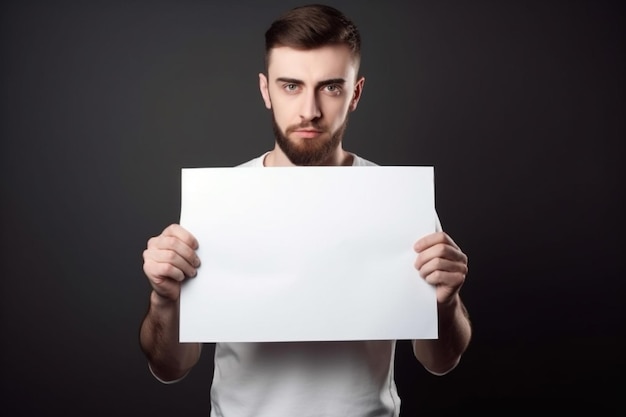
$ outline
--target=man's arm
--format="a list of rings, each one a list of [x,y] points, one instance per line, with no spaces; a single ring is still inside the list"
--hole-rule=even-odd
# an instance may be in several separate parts
[[[454,369],[459,362],[471,339],[471,326],[467,311],[464,306],[461,299],[457,296],[455,301],[446,306],[438,305],[438,321],[439,319],[438,339],[413,340],[413,349],[415,356],[423,365],[428,370],[432,373],[438,375],[443,375]]]
[[[459,294],[460,289],[464,282],[468,271],[467,264],[467,257],[450,237],[445,232],[437,232],[424,237],[417,242],[414,248],[418,254],[415,266],[425,280],[436,288],[438,319],[438,339],[413,341],[413,349],[415,356],[427,370],[437,375],[442,375],[452,370],[459,362],[471,339],[472,331],[468,313]]]
[[[143,254],[144,262],[143,269],[152,287],[149,309],[140,327],[140,346],[147,358],[154,376],[163,382],[174,382],[183,378],[199,360],[202,346],[197,343],[179,343],[179,302],[181,282],[188,277],[195,276],[200,262],[195,252],[198,246],[196,239],[178,224],[168,226],[159,236],[151,238]]]

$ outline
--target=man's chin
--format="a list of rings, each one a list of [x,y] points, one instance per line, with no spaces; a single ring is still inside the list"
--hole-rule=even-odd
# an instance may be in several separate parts
[[[334,151],[327,138],[321,138],[309,139],[286,137],[285,140],[279,140],[278,144],[282,151],[294,165],[318,165],[326,161]]]
[[[330,134],[325,132],[312,137],[304,137],[300,136],[296,133],[289,133],[286,137],[287,141],[293,146],[298,146],[304,149],[310,147],[319,147],[328,142],[332,140]]]
[[[282,132],[273,118],[273,128],[277,143],[279,147],[289,160],[295,165],[307,166],[322,165],[329,163],[334,154],[341,145],[342,138],[346,123],[345,122],[343,127],[336,132],[332,134],[325,130],[318,136],[311,138],[297,137],[292,129],[288,128],[286,132]]]
[[[307,166],[320,165],[326,161],[330,155],[323,155],[319,153],[305,152],[294,152],[293,150],[286,152],[283,150],[288,159],[295,165],[302,166]]]

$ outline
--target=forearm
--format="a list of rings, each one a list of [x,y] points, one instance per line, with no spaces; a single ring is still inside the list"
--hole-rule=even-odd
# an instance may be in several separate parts
[[[413,341],[413,348],[415,356],[422,364],[429,371],[436,374],[445,374],[456,366],[467,347],[470,341],[472,332],[471,325],[467,312],[460,298],[457,294],[452,302],[447,305],[438,305],[438,321],[439,325],[438,334],[438,339],[433,339],[417,340]]]
[[[166,300],[159,296],[153,291],[150,298],[150,307],[142,323],[140,331],[140,342],[141,348],[148,360],[153,371],[157,377],[165,381],[170,381],[178,379],[186,375],[197,362],[200,356],[201,345],[197,343],[182,343],[178,342],[179,328],[179,317],[178,306],[176,302]]]

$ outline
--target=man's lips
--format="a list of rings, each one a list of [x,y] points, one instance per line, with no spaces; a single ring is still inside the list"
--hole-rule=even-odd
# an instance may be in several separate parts
[[[318,136],[323,133],[321,130],[311,129],[296,129],[298,130],[294,130],[294,133],[299,136],[305,138],[314,138]]]

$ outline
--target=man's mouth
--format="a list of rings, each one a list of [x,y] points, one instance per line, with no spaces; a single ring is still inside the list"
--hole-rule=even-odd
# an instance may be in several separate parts
[[[304,138],[314,138],[322,134],[324,132],[323,131],[315,129],[297,129],[293,132],[298,136]]]

